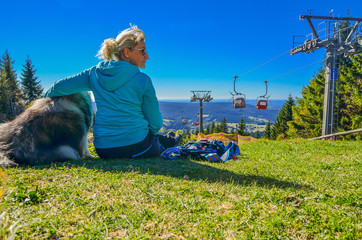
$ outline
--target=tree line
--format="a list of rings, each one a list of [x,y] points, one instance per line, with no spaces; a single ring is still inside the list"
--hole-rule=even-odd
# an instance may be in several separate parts
[[[9,52],[6,50],[0,60],[0,122],[8,121],[14,119],[20,112],[34,100],[41,97],[43,94],[43,89],[39,81],[37,81],[36,71],[29,56],[27,58],[23,67],[20,79],[20,85],[17,78],[17,74],[14,65],[15,61],[11,59]]]
[[[262,135],[262,133],[258,131],[254,132],[256,133],[248,132],[247,132],[246,128],[246,124],[244,120],[243,115],[241,115],[240,122],[236,124],[236,128],[228,126],[226,118],[224,118],[219,122],[214,121],[210,124],[206,125],[206,127],[203,132],[206,136],[207,135],[215,133],[238,134],[242,136],[252,136],[256,138],[260,138]],[[191,133],[191,129],[188,127],[185,132],[186,137],[187,135],[188,137]],[[199,128],[196,128],[192,133],[194,134],[198,134],[199,132]]]

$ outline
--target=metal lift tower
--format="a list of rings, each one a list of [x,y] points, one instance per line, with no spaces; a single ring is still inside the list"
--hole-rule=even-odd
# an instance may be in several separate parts
[[[312,31],[313,32],[305,37],[305,42],[297,46],[296,38],[301,36],[293,36],[293,48],[290,52],[291,56],[300,52],[309,53],[321,48],[325,48],[326,52],[325,83],[324,107],[323,112],[322,136],[330,134],[338,128],[338,119],[334,117],[338,115],[336,105],[336,83],[339,82],[339,65],[340,57],[343,53],[346,56],[362,52],[362,40],[358,40],[357,36],[361,36],[362,31],[361,24],[362,18],[323,16],[300,15],[301,20],[306,19]],[[344,28],[340,28],[340,21],[356,22],[350,27]],[[318,32],[315,28],[311,20],[312,19],[326,20],[318,25]]]
[[[190,91],[194,94],[193,95],[191,98],[190,102],[194,102],[198,101],[200,102],[199,117],[199,132],[201,133],[205,132],[203,130],[203,104],[202,104],[205,100],[205,102],[209,102],[213,99],[210,95],[211,91]]]

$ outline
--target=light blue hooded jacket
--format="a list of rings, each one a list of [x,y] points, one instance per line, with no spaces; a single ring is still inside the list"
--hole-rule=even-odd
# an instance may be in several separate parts
[[[93,128],[94,140],[94,144],[96,148],[110,148],[126,146],[137,143],[145,139],[150,130],[155,136],[161,128],[163,123],[156,94],[150,78],[145,74],[140,72],[139,68],[125,61],[110,60],[101,62],[97,65],[78,74],[55,82],[45,94],[44,97],[51,97],[62,96],[87,91],[92,91],[97,105],[97,111]]]

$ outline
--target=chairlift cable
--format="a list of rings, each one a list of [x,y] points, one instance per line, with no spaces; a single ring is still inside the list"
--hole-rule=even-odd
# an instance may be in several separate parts
[[[279,58],[288,53],[290,53],[290,50],[287,50],[287,51],[275,57],[252,69],[238,76],[241,77],[261,67]],[[216,86],[215,88],[217,88],[233,80],[229,80]],[[349,28],[351,28],[355,26],[353,25],[349,26],[347,28],[338,30],[337,32],[344,31]],[[327,34],[329,35],[333,34],[331,33]],[[308,64],[306,67],[309,66]],[[301,70],[303,68],[302,66]],[[300,69],[295,70],[296,71]],[[288,74],[290,73],[285,73]],[[322,59],[321,61],[323,61]],[[313,65],[312,63],[311,65]],[[272,79],[274,79],[273,77]],[[260,84],[259,82],[258,84]]]
[[[290,71],[285,73],[269,79],[265,81],[275,80],[273,79],[275,79],[283,76],[294,72],[305,68],[313,65],[317,63],[319,63],[325,60],[323,59],[322,59],[307,65],[301,67]]]
[[[281,57],[286,54],[291,52],[290,51],[290,50],[287,51],[271,59],[256,67],[240,75],[237,76],[240,77],[246,75],[246,74],[251,72],[275,60],[280,57]],[[216,86],[215,88],[219,88],[218,87],[223,85],[233,80],[229,80]]]
[[[288,53],[290,53],[290,50],[289,50],[285,52],[276,57],[273,58],[258,66],[250,70],[239,76],[240,77],[246,75],[246,74],[255,70],[261,67],[274,60]]]
[[[182,116],[179,115],[174,121],[171,127],[171,129],[174,129],[179,121],[181,117],[182,120]]]
[[[319,60],[310,64],[303,66],[287,72],[271,78],[266,80],[260,81],[256,83],[249,85],[241,89],[246,89],[250,87],[264,83],[265,81],[269,81],[268,82],[275,79],[283,76],[294,72],[305,68],[313,65],[320,62],[324,61],[324,59],[320,60]]]
[[[184,117],[184,112],[189,108],[190,104],[191,103],[184,103],[183,106],[182,111],[182,115],[176,118],[173,124],[172,125],[172,129],[174,129],[181,118],[181,124]]]

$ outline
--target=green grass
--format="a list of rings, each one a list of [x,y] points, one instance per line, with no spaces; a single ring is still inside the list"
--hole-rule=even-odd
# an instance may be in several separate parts
[[[293,140],[295,141],[263,141],[240,144],[242,154],[239,159],[229,161],[223,164],[214,164],[203,161],[182,159],[178,160],[163,160],[158,158],[142,160],[119,159],[109,160],[98,159],[60,163],[45,166],[3,169],[7,181],[0,207],[0,235],[18,239],[358,239],[362,239],[361,210],[361,176],[362,142]]]

